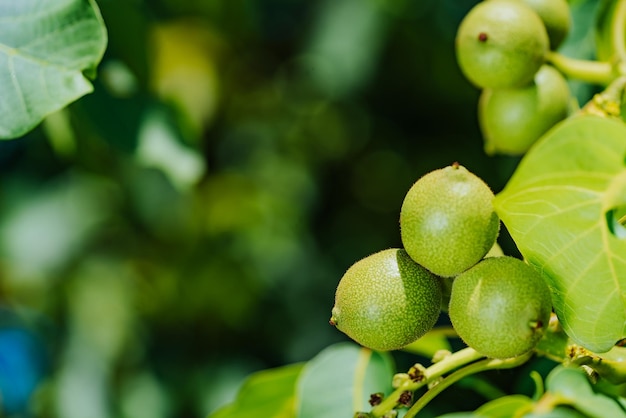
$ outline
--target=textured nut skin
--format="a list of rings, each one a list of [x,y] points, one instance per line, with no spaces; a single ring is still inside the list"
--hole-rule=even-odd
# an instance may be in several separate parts
[[[439,278],[417,264],[401,249],[386,249],[358,261],[349,268],[341,279],[337,288],[330,323],[360,344],[368,348],[384,351],[399,349],[417,340],[433,327],[439,315],[442,295]]]
[[[467,79],[475,85],[482,88],[503,88],[518,87],[529,84],[544,61],[549,48],[549,40],[545,25],[537,13],[525,3],[515,0],[489,0],[478,4],[467,14],[459,26],[456,38],[456,54],[460,69]]]
[[[460,165],[456,164],[428,173],[422,177],[409,189],[401,208],[400,221],[401,237],[404,247],[411,258],[437,275],[444,277],[452,277],[471,267],[483,258],[495,243],[500,227],[499,219],[493,207],[494,193],[481,179]]]
[[[519,155],[523,154],[545,133],[554,125],[568,116],[571,95],[567,82],[560,72],[552,67],[544,64],[535,76],[534,82],[529,86],[516,89],[484,89],[480,97],[478,111],[478,119],[485,143],[484,147],[487,154],[500,154]]]
[[[531,266],[516,258],[505,256],[485,259],[472,268],[455,278],[453,283],[448,313],[453,326],[458,334],[466,344],[487,357],[504,359],[521,355],[533,349],[543,335],[544,330],[548,323],[552,307],[550,290],[539,273]]]

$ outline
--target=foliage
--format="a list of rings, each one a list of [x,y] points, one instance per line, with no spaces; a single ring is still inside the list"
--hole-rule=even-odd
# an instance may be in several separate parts
[[[626,243],[618,235],[620,226],[615,217],[624,203],[624,156],[626,152],[626,130],[623,123],[595,116],[576,116],[546,135],[521,164],[503,192],[498,197],[496,204],[503,219],[520,250],[529,262],[541,268],[553,290],[554,307],[565,330],[573,340],[593,351],[606,352],[624,335],[623,324],[626,319],[624,291],[626,272]],[[581,306],[597,314],[587,315],[581,312]]]
[[[41,3],[35,0],[29,0],[16,3],[6,1],[0,4],[0,13],[3,23],[0,33],[0,67],[2,71],[0,78],[0,87],[3,93],[0,105],[0,138],[14,138],[22,135],[30,130],[46,116],[62,108],[83,95],[92,91],[92,86],[83,74],[93,72],[103,56],[106,45],[106,32],[97,6],[94,1],[68,0]]]
[[[615,64],[566,58],[556,51],[546,54],[547,60],[565,75],[592,83],[603,83],[609,87],[564,121],[551,121],[555,126],[535,141],[494,203],[496,210],[526,262],[530,264],[529,274],[533,277],[537,270],[549,286],[555,313],[550,320],[525,318],[525,302],[519,307],[504,294],[494,296],[492,304],[500,310],[492,322],[503,324],[499,334],[483,339],[489,321],[462,314],[463,325],[481,338],[463,338],[469,347],[455,352],[435,353],[428,368],[417,362],[406,374],[396,374],[393,379],[394,392],[385,396],[385,390],[371,396],[371,408],[353,407],[354,417],[415,417],[439,394],[464,378],[486,370],[515,368],[529,361],[533,353],[548,356],[557,363],[545,380],[535,374],[536,391],[533,399],[520,395],[499,396],[470,413],[450,413],[445,417],[507,417],[552,416],[577,417],[626,416],[620,392],[608,394],[593,388],[598,379],[619,384],[625,381],[623,358],[601,353],[622,350],[620,342],[625,338],[625,303],[622,280],[625,274],[624,219],[626,133],[620,113],[626,86],[626,76],[618,65],[626,59],[626,2],[620,0],[608,13],[613,28],[610,49]],[[507,75],[494,68],[499,85],[477,82],[472,66],[481,64],[493,47],[508,58],[524,52],[524,47],[502,41],[516,34],[501,33],[493,17],[483,10],[512,8],[509,14],[493,12],[504,19],[526,20],[533,13],[515,3],[493,1],[477,5],[460,26],[456,47],[460,64],[468,78],[481,87],[497,88],[508,83]],[[513,345],[523,343],[526,321],[536,325],[544,335],[537,348],[523,349],[518,354],[489,357],[499,339]],[[488,290],[479,280],[474,289],[463,287],[466,298],[459,309],[476,305]],[[424,197],[418,203],[423,206],[416,216],[435,210],[437,221],[445,215],[446,205],[453,214],[455,201],[447,202],[443,209],[434,209],[433,198]],[[485,259],[454,279],[441,278],[442,284],[451,283],[453,302],[458,284],[466,274],[494,260]],[[437,245],[445,252],[448,238],[452,249],[458,240],[445,233]],[[409,242],[422,239],[429,243],[433,240],[427,234],[408,237]],[[489,66],[478,71],[485,80],[490,80]],[[417,391],[427,383],[429,388],[414,401]],[[513,326],[509,332],[505,324],[514,324],[521,319],[522,327]],[[303,393],[301,402],[318,392]],[[372,318],[378,327],[384,316]],[[516,292],[521,299],[525,292]],[[401,303],[390,299],[388,304]]]
[[[133,417],[208,416],[212,418],[352,416],[359,417],[429,416],[456,417],[624,417],[625,349],[618,344],[624,336],[625,138],[623,117],[626,1],[571,0],[572,30],[558,51],[547,52],[546,61],[566,77],[574,99],[569,116],[538,139],[525,156],[485,155],[475,112],[480,92],[463,77],[455,58],[454,33],[476,2],[379,0],[229,2],[92,0],[0,1],[0,87],[0,152],[0,414],[9,417]],[[498,241],[505,254],[521,257],[541,271],[552,291],[555,312],[535,350],[507,359],[489,359],[460,342],[444,313],[431,331],[401,351],[381,352],[358,346],[328,324],[333,292],[342,273],[358,259],[384,248],[399,248],[398,212],[407,191],[419,176],[460,159],[496,192],[495,208],[504,225]]]

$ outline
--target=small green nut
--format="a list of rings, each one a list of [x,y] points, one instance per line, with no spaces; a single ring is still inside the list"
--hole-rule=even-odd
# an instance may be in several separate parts
[[[468,80],[479,88],[503,88],[518,87],[529,84],[544,61],[549,48],[549,40],[545,25],[537,13],[529,6],[518,0],[492,0],[479,3],[466,15],[459,26],[456,37],[456,54],[459,67]]]
[[[535,75],[533,83],[525,87],[506,89],[484,89],[479,99],[478,112],[479,125],[483,135],[485,152],[490,155],[497,154],[521,155],[528,151],[533,144],[554,125],[567,117],[569,112],[571,96],[569,87],[563,75],[557,69],[545,64]]]
[[[550,290],[540,273],[535,268],[516,258],[508,256],[487,258],[454,279],[448,313],[454,329],[466,344],[487,357],[502,359],[514,357],[527,353],[536,346],[548,326],[552,307]]]
[[[400,349],[420,338],[433,327],[440,314],[441,290],[438,278],[423,267],[413,261],[403,249],[386,249],[359,260],[346,271],[338,284],[330,323],[363,346],[380,351],[386,351]]]
[[[402,243],[408,254],[418,263],[437,275],[443,277],[453,277],[476,264],[485,256],[495,243],[499,232],[500,222],[493,206],[494,194],[484,181],[461,165],[455,163],[450,166],[432,171],[418,179],[405,195],[400,214],[400,226]]]

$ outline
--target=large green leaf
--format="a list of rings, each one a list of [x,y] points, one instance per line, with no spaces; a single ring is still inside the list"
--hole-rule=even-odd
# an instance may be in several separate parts
[[[94,0],[0,0],[0,98],[0,138],[14,138],[22,135],[38,124],[46,116],[62,108],[92,90],[92,86],[83,73],[93,71],[103,56],[107,41],[106,29]]]
[[[372,408],[368,403],[371,394],[378,393],[388,394],[391,390],[391,383],[394,372],[394,366],[391,356],[387,353],[383,353],[360,347],[352,343],[340,343],[328,347],[307,363],[299,380],[297,395],[297,418],[339,417],[352,417],[356,411],[366,411]]]
[[[208,418],[255,418],[259,417],[274,418],[295,418],[294,399],[297,379],[303,367],[302,362],[289,365],[261,371],[253,374],[245,381],[234,402],[211,414]]]
[[[620,213],[626,205],[626,169],[624,162],[626,151],[626,126],[621,122],[594,116],[576,116],[558,125],[543,138],[523,159],[506,187],[495,199],[496,210],[525,258],[542,271],[552,290],[554,308],[567,334],[577,343],[597,352],[605,352],[624,336],[626,316],[626,240],[620,237],[621,226],[615,221],[614,213]]]

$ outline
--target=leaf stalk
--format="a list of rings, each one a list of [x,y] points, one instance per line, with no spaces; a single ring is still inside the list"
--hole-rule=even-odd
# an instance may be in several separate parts
[[[469,347],[456,352],[423,370],[419,380],[408,379],[403,383],[392,393],[388,396],[378,405],[373,408],[370,414],[373,417],[378,418],[383,416],[399,404],[399,400],[403,393],[408,391],[412,392],[438,379],[445,374],[485,357],[473,349]]]
[[[567,77],[598,85],[608,85],[616,77],[616,73],[612,64],[608,62],[604,62],[589,60],[571,58],[554,51],[550,51],[546,56],[546,60]]]
[[[439,394],[451,385],[468,376],[484,371],[498,369],[506,369],[516,367],[524,363],[532,357],[533,353],[532,351],[523,355],[507,359],[485,359],[469,365],[458,370],[449,375],[426,392],[423,396],[418,399],[405,415],[404,418],[412,418],[428,404],[433,399]]]

